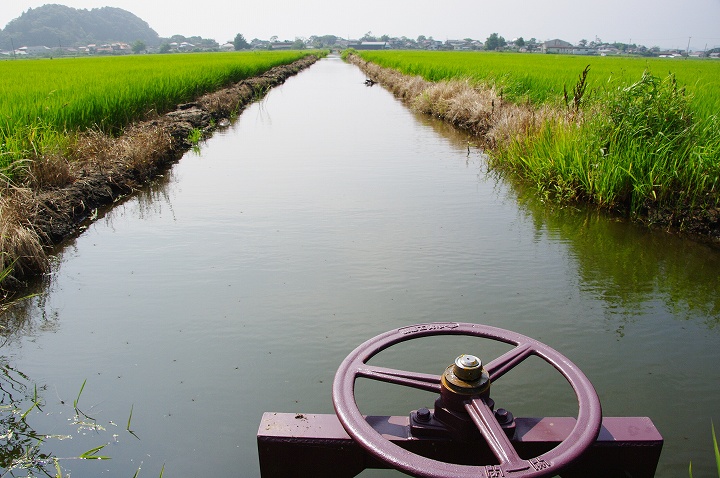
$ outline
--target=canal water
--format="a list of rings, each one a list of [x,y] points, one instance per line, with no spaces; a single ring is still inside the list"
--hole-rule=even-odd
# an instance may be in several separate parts
[[[711,421],[720,426],[720,251],[707,246],[611,219],[591,211],[546,205],[488,171],[483,157],[466,136],[428,118],[415,115],[380,87],[365,87],[362,72],[336,58],[327,58],[291,79],[242,113],[234,124],[189,153],[158,182],[106,212],[61,251],[44,289],[3,318],[3,406],[15,403],[18,413],[3,407],[3,427],[49,436],[41,445],[19,433],[4,437],[6,452],[19,443],[36,459],[56,457],[66,476],[79,477],[182,476],[259,476],[255,436],[263,412],[333,413],[331,390],[335,369],[350,351],[370,337],[409,324],[437,321],[474,322],[505,328],[539,339],[566,355],[586,373],[597,389],[606,416],[650,416],[666,440],[657,477],[685,477],[691,460],[695,477],[714,476]],[[519,416],[576,414],[574,397],[564,381],[543,362],[530,359],[504,377],[491,392],[496,401]],[[384,352],[377,362],[397,368],[440,374],[460,353],[473,353],[488,361],[507,349],[480,339],[438,337],[413,341]],[[362,381],[356,390],[363,413],[403,415],[420,406],[432,407],[433,395]],[[110,460],[78,460],[80,454],[105,445],[89,455],[108,456]],[[361,476],[398,476],[394,471],[368,471]],[[41,407],[31,409],[36,388]]]

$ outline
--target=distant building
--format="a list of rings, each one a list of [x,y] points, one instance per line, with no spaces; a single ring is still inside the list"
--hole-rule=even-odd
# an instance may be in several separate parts
[[[18,48],[17,52],[23,52],[29,55],[43,55],[51,53],[51,49],[45,46],[24,46],[19,48]]]
[[[543,43],[541,49],[542,53],[566,54],[583,55],[594,55],[598,53],[595,48],[579,46],[575,46],[568,42],[559,39],[555,39]]]
[[[367,41],[363,42],[349,45],[357,50],[376,50],[389,49],[390,47],[389,43],[380,41],[381,42],[371,42]]]

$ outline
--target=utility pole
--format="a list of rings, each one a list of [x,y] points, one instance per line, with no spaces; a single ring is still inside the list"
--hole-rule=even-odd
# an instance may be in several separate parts
[[[14,43],[12,39],[12,37],[10,37],[12,52],[13,50],[13,59],[17,60],[14,46]]]
[[[690,36],[688,40],[688,43],[686,51],[686,58],[690,57],[689,56],[689,50],[690,42],[692,37]]]

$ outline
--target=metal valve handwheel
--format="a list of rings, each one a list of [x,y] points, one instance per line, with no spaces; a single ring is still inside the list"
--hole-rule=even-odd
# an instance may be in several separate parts
[[[387,332],[365,342],[348,355],[337,371],[333,385],[333,401],[337,416],[348,434],[367,451],[390,466],[414,476],[436,478],[479,478],[512,477],[533,478],[551,476],[580,456],[597,438],[602,422],[601,406],[594,388],[585,375],[568,359],[550,347],[536,340],[514,332],[489,326],[466,323],[431,323],[411,326]],[[410,452],[386,440],[368,424],[359,410],[354,395],[355,380],[361,377],[437,393],[441,393],[441,376],[397,370],[366,364],[371,358],[386,348],[401,342],[434,335],[458,335],[482,337],[514,345],[513,349],[488,363],[485,368],[491,384],[531,355],[540,357],[560,372],[570,384],[577,398],[579,408],[576,424],[566,439],[547,453],[526,460],[520,457],[487,403],[487,394],[472,394],[462,398],[462,404],[499,463],[482,466],[461,465],[434,460]]]

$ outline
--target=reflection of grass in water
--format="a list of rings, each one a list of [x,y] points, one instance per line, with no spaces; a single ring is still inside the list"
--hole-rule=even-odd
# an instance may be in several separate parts
[[[644,315],[648,303],[660,300],[666,309],[676,317],[701,322],[709,329],[720,327],[720,278],[717,273],[720,268],[720,253],[710,246],[652,231],[590,208],[580,207],[557,207],[534,198],[532,191],[524,191],[521,185],[508,180],[507,184],[511,187],[520,207],[533,222],[538,237],[544,235],[559,240],[568,245],[572,260],[577,266],[580,287],[607,303],[607,310],[622,313],[626,319],[638,315]]]
[[[71,439],[73,435],[47,434],[39,432],[29,423],[34,411],[42,413],[43,402],[36,385],[30,386],[28,377],[8,364],[5,358],[0,355],[0,391],[3,395],[0,399],[0,428],[4,433],[0,438],[0,477],[15,476],[15,472],[20,470],[28,476],[33,476],[37,473],[49,477],[62,478],[63,474],[62,461],[75,460],[110,460],[109,456],[99,454],[109,442],[91,448],[77,456],[65,457],[56,457],[48,448],[53,440]],[[107,430],[79,408],[79,402],[86,385],[84,381],[73,403],[75,414],[73,419],[69,422],[71,426],[76,427],[78,431],[91,430],[98,436]],[[140,439],[130,428],[133,410],[131,406],[130,416],[127,425],[127,432]],[[164,474],[164,465],[159,476]],[[46,388],[40,387],[40,392]]]

